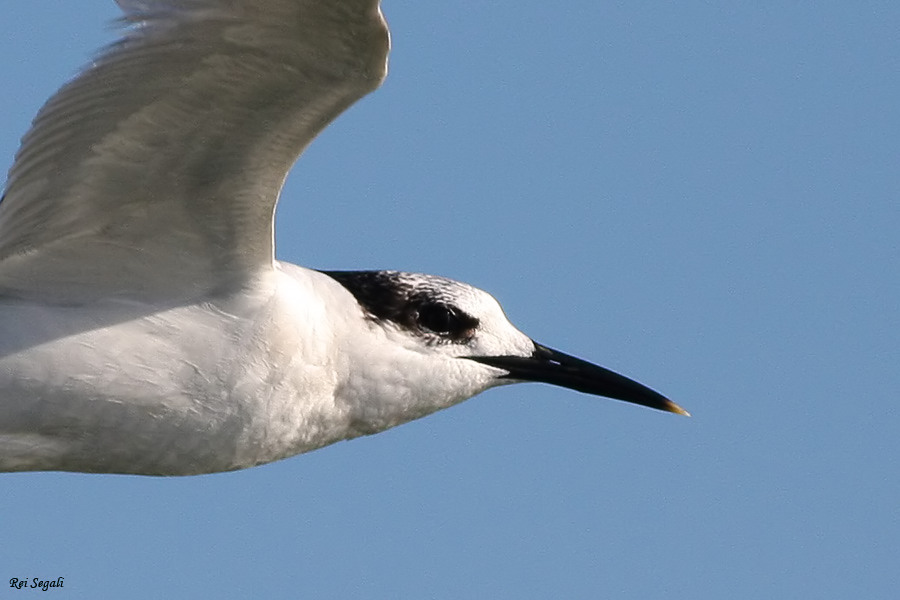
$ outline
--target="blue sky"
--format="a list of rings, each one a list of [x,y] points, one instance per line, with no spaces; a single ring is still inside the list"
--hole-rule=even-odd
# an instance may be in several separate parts
[[[0,584],[13,577],[65,578],[65,598],[251,597],[482,598],[888,598],[900,588],[900,397],[900,78],[900,5],[894,2],[710,3],[533,2],[529,0],[457,3],[398,0],[383,5],[394,35],[391,73],[383,88],[356,105],[317,140],[292,172],[279,209],[278,257],[318,268],[395,268],[436,273],[470,282],[495,293],[514,322],[537,340],[623,372],[665,393],[695,415],[689,419],[541,385],[509,386],[395,430],[243,472],[177,479],[49,473],[0,475]],[[51,93],[115,35],[107,23],[118,14],[112,0],[10,0],[0,21],[0,157],[7,166],[33,114]]]

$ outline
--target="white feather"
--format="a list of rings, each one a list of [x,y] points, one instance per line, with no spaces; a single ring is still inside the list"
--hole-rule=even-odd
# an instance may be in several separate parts
[[[242,284],[273,265],[273,211],[286,173],[304,148],[338,114],[380,84],[386,72],[388,33],[375,0],[122,0],[126,22],[131,24],[124,38],[100,56],[92,66],[50,99],[35,119],[10,172],[5,197],[0,204],[0,294],[72,302],[113,294],[147,298],[193,297]]]

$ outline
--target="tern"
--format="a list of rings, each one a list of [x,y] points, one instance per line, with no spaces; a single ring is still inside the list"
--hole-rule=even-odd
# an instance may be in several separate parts
[[[619,374],[539,344],[512,326],[494,297],[469,285],[437,276],[391,271],[317,271],[274,259],[274,211],[286,174],[307,145],[341,112],[379,86],[386,75],[390,36],[378,0],[116,0],[123,13],[122,38],[53,96],[38,113],[11,167],[0,209],[0,470],[187,475],[235,470],[266,463],[407,423],[502,384],[535,380],[676,413],[688,414],[664,396]]]

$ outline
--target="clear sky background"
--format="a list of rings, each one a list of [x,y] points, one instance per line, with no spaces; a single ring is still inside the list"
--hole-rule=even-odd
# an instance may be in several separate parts
[[[900,585],[900,62],[900,2],[709,3],[499,0],[492,2],[384,1],[395,44],[384,88],[355,105],[317,140],[292,173],[278,212],[278,257],[318,268],[391,268],[436,273],[470,282],[496,294],[514,322],[534,339],[618,370],[662,391],[695,414],[689,419],[541,385],[510,386],[388,432],[242,472],[185,479],[51,473],[0,475],[0,591],[1,598],[27,595],[4,587],[8,578],[66,578],[54,598],[266,597],[323,598],[895,598]],[[31,118],[46,98],[115,35],[108,25],[118,12],[112,0],[4,0],[0,29],[0,157],[6,168]]]

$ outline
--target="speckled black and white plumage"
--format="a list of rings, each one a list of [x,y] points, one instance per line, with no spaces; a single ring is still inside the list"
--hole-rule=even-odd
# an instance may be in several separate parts
[[[350,291],[371,319],[385,323],[391,323],[421,336],[429,343],[465,343],[470,340],[479,324],[479,319],[462,310],[461,305],[478,294],[477,290],[465,284],[439,276],[386,270],[376,271],[323,271]]]

